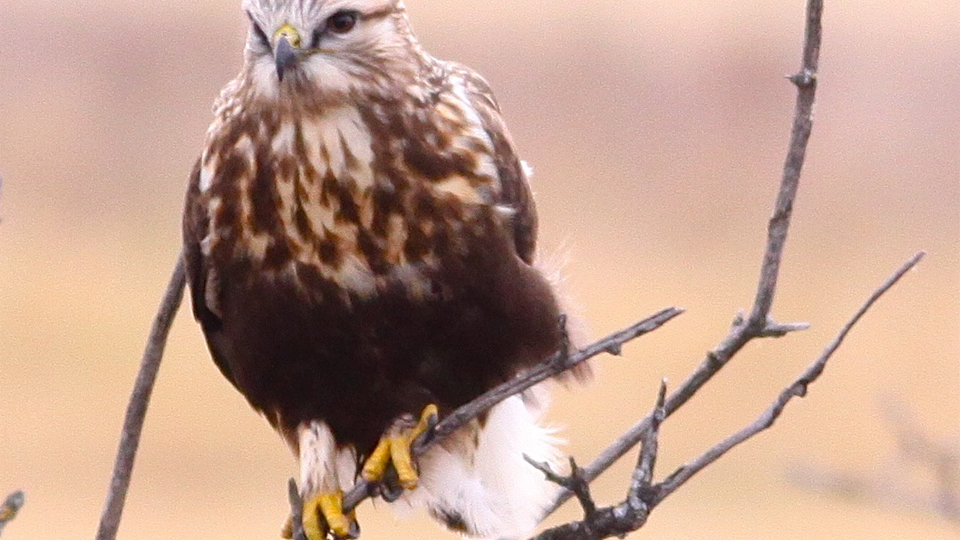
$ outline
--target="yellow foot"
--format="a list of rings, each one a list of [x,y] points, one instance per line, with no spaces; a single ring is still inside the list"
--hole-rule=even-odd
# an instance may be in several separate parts
[[[303,501],[302,525],[305,536],[310,540],[325,540],[329,531],[338,539],[354,539],[359,537],[359,527],[356,521],[354,511],[344,515],[342,507],[343,493],[339,491],[335,493],[319,494]],[[292,516],[288,517],[281,530],[281,536],[288,539],[293,538],[294,530]]]
[[[375,449],[365,462],[362,473],[362,478],[369,482],[377,482],[383,479],[388,466],[392,463],[397,473],[400,485],[405,489],[412,489],[417,486],[419,478],[411,454],[411,447],[418,437],[427,431],[436,422],[438,415],[437,405],[431,404],[425,407],[421,414],[418,422],[414,423],[412,417],[402,417],[395,421],[380,440]]]

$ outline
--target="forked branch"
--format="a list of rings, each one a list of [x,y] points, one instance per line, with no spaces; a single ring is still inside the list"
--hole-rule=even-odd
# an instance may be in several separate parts
[[[649,414],[651,428],[643,432],[643,444],[628,494],[625,500],[615,505],[595,510],[587,514],[583,520],[568,523],[546,530],[531,540],[598,540],[614,536],[622,536],[643,526],[652,510],[694,475],[707,467],[733,448],[773,425],[792,398],[805,396],[809,386],[819,378],[829,360],[854,326],[873,304],[922,259],[925,253],[921,252],[912,257],[871,295],[841,329],[838,334],[815,361],[795,380],[783,390],[770,406],[752,423],[719,443],[688,463],[681,466],[660,483],[651,484],[652,466],[657,456],[657,432],[664,417],[662,385],[657,407]]]
[[[809,0],[806,8],[805,33],[800,72],[788,78],[798,90],[789,146],[773,214],[769,221],[766,249],[763,258],[757,290],[753,306],[748,317],[737,316],[729,332],[714,349],[708,352],[692,375],[668,396],[664,409],[668,417],[683,405],[748,343],[756,338],[777,337],[808,327],[805,323],[782,324],[774,321],[770,315],[786,240],[812,125],[822,31],[823,0]],[[651,425],[652,415],[648,415],[629,429],[583,470],[589,480],[595,479],[637,444]],[[569,490],[561,490],[553,504],[545,511],[545,517],[551,514],[572,496]]]

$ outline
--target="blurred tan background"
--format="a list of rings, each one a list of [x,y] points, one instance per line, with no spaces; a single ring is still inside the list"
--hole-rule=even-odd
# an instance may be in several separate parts
[[[599,360],[597,379],[588,389],[558,392],[552,418],[568,428],[569,451],[584,463],[651,407],[660,376],[678,384],[725,333],[735,312],[752,302],[765,232],[788,138],[795,92],[782,76],[798,69],[803,1],[546,1],[407,0],[415,28],[434,55],[468,63],[490,78],[524,157],[533,164],[545,251],[567,253],[568,284],[597,337],[671,304],[690,310],[666,328],[626,348],[624,357]],[[941,441],[960,439],[960,320],[960,4],[938,0],[864,2],[828,0],[816,121],[774,310],[777,319],[811,321],[810,331],[752,345],[663,428],[659,477],[747,423],[814,358],[868,293],[919,248],[930,252],[920,268],[882,300],[850,337],[806,399],[791,404],[778,424],[704,472],[658,508],[636,538],[930,538],[956,538],[958,530],[935,516],[812,493],[787,483],[784,471],[798,462],[871,475],[887,465],[895,450],[893,436],[879,414],[881,400],[900,400]],[[237,1],[34,0],[0,5],[0,173],[4,178],[0,230],[0,495],[19,487],[27,491],[27,506],[4,532],[4,539],[92,538],[104,499],[125,405],[149,325],[178,250],[181,200],[187,173],[201,145],[215,94],[239,69],[246,24]],[[175,325],[151,407],[121,533],[122,538],[274,539],[286,513],[285,484],[294,464],[281,442],[217,373],[188,310]],[[424,519],[397,522],[387,507],[366,505],[359,511],[365,538],[453,538]],[[600,503],[620,500],[630,466],[624,462],[597,485]]]

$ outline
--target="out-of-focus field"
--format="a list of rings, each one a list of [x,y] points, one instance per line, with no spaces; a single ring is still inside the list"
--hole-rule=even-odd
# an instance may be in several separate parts
[[[625,357],[600,359],[597,379],[586,389],[558,392],[552,418],[568,428],[569,451],[584,463],[651,406],[661,376],[679,383],[724,334],[736,310],[751,304],[767,225],[787,142],[795,91],[782,77],[798,67],[802,28],[802,1],[544,1],[408,0],[420,38],[435,55],[471,64],[491,80],[524,157],[534,165],[544,251],[566,253],[568,283],[596,337],[671,304],[688,308],[688,314],[625,349]],[[925,248],[930,256],[857,327],[807,398],[791,405],[775,428],[732,452],[664,503],[635,538],[834,538],[853,539],[956,538],[958,530],[930,515],[810,493],[787,483],[784,472],[797,461],[868,474],[888,465],[895,439],[879,415],[882,400],[903,401],[937,438],[957,440],[960,398],[960,5],[936,0],[863,2],[828,0],[816,120],[774,310],[779,321],[810,320],[810,331],[752,345],[664,427],[658,471],[661,476],[751,420],[808,364],[874,288],[913,252]],[[0,493],[25,488],[28,503],[3,539],[92,538],[104,498],[124,408],[148,327],[179,248],[180,204],[187,173],[199,150],[215,94],[238,71],[246,24],[237,2],[33,1],[0,5],[0,172],[3,176],[0,233]],[[216,372],[187,309],[175,325],[152,405],[120,535],[124,538],[274,539],[286,513],[285,482],[294,465],[283,444]],[[385,504],[359,510],[365,538],[452,538],[423,519],[397,522]],[[628,462],[600,481],[595,494],[602,503],[618,500],[628,481]]]

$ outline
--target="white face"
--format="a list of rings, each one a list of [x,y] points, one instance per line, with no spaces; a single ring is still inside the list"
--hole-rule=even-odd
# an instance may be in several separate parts
[[[345,96],[352,90],[360,88],[373,88],[413,73],[416,67],[413,51],[415,45],[400,2],[396,0],[244,0],[244,8],[251,21],[246,50],[246,68],[258,93],[264,96],[281,97],[287,92],[319,92],[326,99]]]

